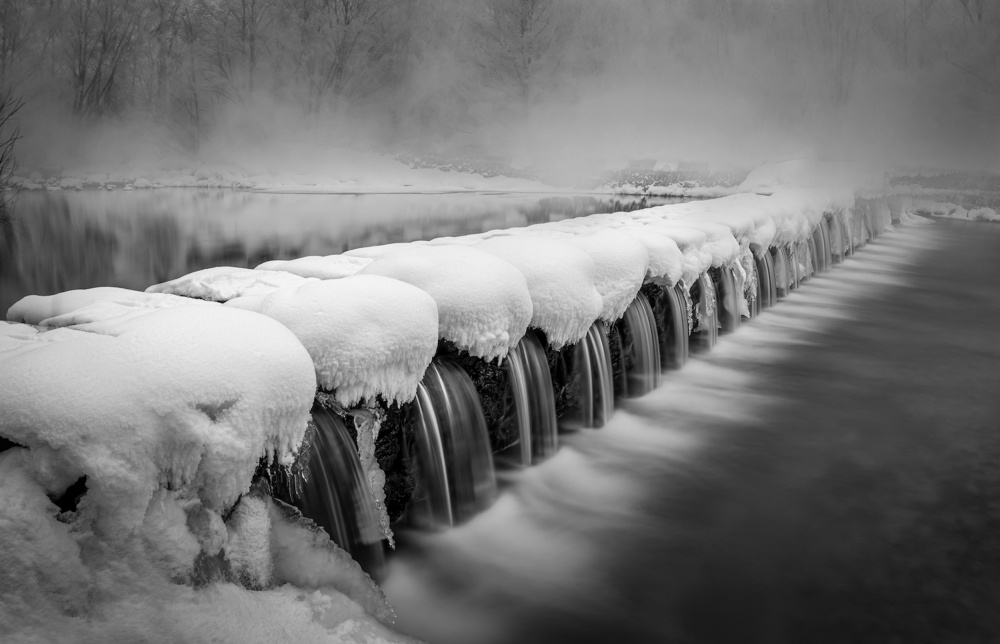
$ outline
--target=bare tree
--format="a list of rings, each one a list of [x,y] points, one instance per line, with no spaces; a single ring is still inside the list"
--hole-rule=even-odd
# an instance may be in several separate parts
[[[484,54],[479,63],[485,75],[497,85],[511,93],[523,107],[530,103],[539,73],[544,65],[558,65],[556,45],[564,31],[563,26],[554,17],[554,0],[487,0],[485,14],[478,24],[484,47],[480,50]]]
[[[111,109],[119,73],[127,56],[132,50],[143,15],[137,6],[110,0],[78,0],[72,3],[68,18],[67,60],[73,83],[73,109],[78,114],[99,114]]]
[[[18,185],[12,185],[11,178],[16,169],[16,160],[14,156],[14,145],[20,137],[14,118],[23,105],[22,101],[9,88],[0,92],[0,229],[3,238],[10,242],[9,225],[10,225],[9,208],[19,189]]]
[[[390,80],[393,57],[405,47],[406,35],[403,19],[407,3],[387,0],[287,0],[282,23],[284,34],[281,39],[282,54],[291,76],[302,87],[307,110],[314,113],[331,100],[350,103],[372,92]]]
[[[256,92],[261,64],[269,46],[268,37],[277,12],[274,0],[202,0],[208,33],[201,35],[210,40],[208,59],[210,66],[218,81],[216,91],[221,95],[231,100],[244,101]]]
[[[997,2],[984,0],[955,0],[961,11],[961,18],[943,34],[940,44],[946,61],[965,75],[971,82],[971,88],[1000,99],[1000,6]]]

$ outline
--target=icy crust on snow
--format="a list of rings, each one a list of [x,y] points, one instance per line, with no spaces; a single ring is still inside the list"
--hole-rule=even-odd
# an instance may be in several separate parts
[[[96,533],[121,540],[141,523],[154,492],[162,487],[187,493],[215,511],[225,511],[246,489],[262,455],[290,458],[301,441],[315,389],[315,378],[308,354],[289,331],[269,318],[223,307],[181,306],[154,310],[143,315],[104,321],[102,327],[84,332],[69,327],[23,337],[0,355],[0,434],[29,449],[36,474],[50,492],[58,494],[79,477],[87,475],[89,492],[85,513]]]
[[[289,329],[305,347],[313,361],[318,382],[323,389],[334,392],[337,402],[348,408],[379,393],[388,401],[410,401],[416,394],[417,387],[437,349],[438,337],[438,307],[433,298],[424,291],[405,282],[377,275],[357,275],[334,280],[305,282],[299,285],[276,290],[261,296],[245,296],[230,300],[225,306],[251,310],[274,319]]]
[[[474,356],[486,359],[502,358],[523,336],[532,318],[532,301],[525,275],[507,261],[474,247],[455,245],[408,244],[385,253],[364,267],[359,275],[379,275],[409,283],[428,293],[437,304],[439,335]]]
[[[585,336],[590,326],[601,314],[605,302],[596,287],[597,267],[589,254],[560,237],[516,234],[495,236],[475,243],[473,248],[490,253],[510,263],[522,273],[526,281],[532,307],[531,326],[544,331],[549,342],[555,348],[576,342]]]
[[[260,264],[255,270],[281,271],[304,277],[322,279],[338,279],[354,275],[373,260],[368,257],[357,257],[346,255],[334,255],[332,256],[311,256],[290,260],[274,260]]]
[[[218,302],[225,302],[236,297],[244,296],[261,295],[283,287],[300,285],[309,279],[290,273],[273,270],[259,270],[236,267],[222,266],[196,271],[176,279],[152,286],[146,289],[146,293],[163,293]]]

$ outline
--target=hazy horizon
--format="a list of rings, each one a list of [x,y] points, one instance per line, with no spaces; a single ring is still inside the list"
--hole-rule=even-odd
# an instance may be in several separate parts
[[[41,2],[6,2],[2,19],[21,40],[3,50],[5,84],[24,99],[17,152],[22,168],[100,169],[116,162],[138,167],[202,163],[246,167],[304,165],[347,150],[500,159],[517,167],[561,167],[582,173],[627,159],[652,159],[748,168],[765,161],[796,157],[848,160],[915,168],[1000,171],[1000,9],[983,0],[697,0],[602,2],[594,0],[366,0],[351,4],[355,14],[344,15],[326,0],[150,0],[140,3],[94,0],[89,23],[80,5],[67,3],[41,21]],[[97,50],[102,35],[123,43],[113,70]],[[93,48],[89,57],[80,53],[81,42]]]

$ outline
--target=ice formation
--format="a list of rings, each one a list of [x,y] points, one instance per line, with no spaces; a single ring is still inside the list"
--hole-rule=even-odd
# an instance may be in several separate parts
[[[438,331],[438,307],[427,293],[405,282],[377,275],[356,275],[334,280],[310,280],[295,286],[274,290],[264,295],[238,297],[229,301],[225,306],[253,310],[276,320],[291,330],[308,351],[314,363],[318,382],[323,389],[335,392],[337,402],[347,407],[378,394],[388,401],[408,401],[415,396],[417,386],[437,349]]]
[[[525,276],[516,268],[502,259],[473,247],[453,245],[430,245],[422,244],[397,247],[378,257],[362,269],[360,275],[379,275],[407,282],[427,292],[437,304],[440,336],[455,343],[458,348],[467,351],[470,355],[487,359],[502,358],[520,340],[532,318],[532,301]]]

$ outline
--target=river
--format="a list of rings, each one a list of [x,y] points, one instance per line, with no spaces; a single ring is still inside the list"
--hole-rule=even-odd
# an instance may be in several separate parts
[[[561,436],[561,451],[540,466],[503,475],[501,496],[492,508],[461,527],[435,534],[402,532],[384,587],[399,616],[398,629],[434,643],[509,642],[979,642],[1000,640],[1000,332],[1000,225],[937,221],[883,235],[830,273],[819,276],[665,380],[655,392],[623,403],[605,428]],[[24,194],[19,199],[0,265],[0,307],[26,295],[109,284],[139,288],[214,264],[249,266],[268,259],[340,252],[348,248],[519,225],[653,204],[637,200],[615,203],[592,197],[521,195],[278,195],[223,191],[157,191]]]
[[[269,260],[333,254],[359,247],[520,226],[595,213],[629,210],[685,200],[678,199],[561,194],[500,193],[374,194],[319,194],[271,193],[215,189],[158,189],[108,192],[99,190],[21,193],[14,203],[9,222],[0,221],[0,312],[27,294],[46,295],[72,289],[115,285],[138,290],[203,268],[222,265],[252,267]]]
[[[400,614],[399,629],[432,642],[788,642],[983,642],[1000,640],[1000,313],[1000,226],[938,222],[884,235],[826,275],[819,276],[668,378],[655,392],[622,405],[605,428],[562,437],[561,451],[547,463],[506,477],[505,490],[493,508],[460,528],[437,534],[404,534],[384,588]]]

